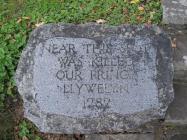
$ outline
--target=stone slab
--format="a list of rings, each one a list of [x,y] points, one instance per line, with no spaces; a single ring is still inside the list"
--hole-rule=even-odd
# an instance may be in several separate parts
[[[186,140],[187,138],[187,134],[178,134],[176,135],[171,137],[170,140]]]
[[[91,135],[85,135],[85,140],[154,140],[154,134],[148,133],[150,134],[124,134],[108,135],[98,135],[100,134],[96,135],[97,134]]]
[[[187,82],[187,33],[182,33],[180,34],[176,34],[176,48],[173,49],[174,67],[175,71],[174,76],[174,81],[177,82]]]
[[[168,123],[180,124],[184,125],[182,124],[187,124],[187,84],[179,83],[175,84],[174,85],[175,97],[174,101],[173,101],[168,109],[165,122]]]
[[[187,98],[186,94],[187,88],[187,27],[185,24],[184,26],[178,25],[169,25],[171,26],[166,26],[164,30],[168,33],[171,38],[171,40],[176,40],[176,48],[173,48],[173,52],[174,72],[174,83],[175,98],[173,102],[169,108],[167,112],[166,118],[165,122],[169,123],[180,124],[187,124],[187,111],[186,113],[187,107]]]
[[[187,1],[185,0],[163,0],[163,21],[164,23],[179,24],[187,24]]]
[[[160,28],[156,26],[133,26],[129,25],[117,26],[112,26],[92,24],[79,25],[67,24],[49,24],[40,27],[34,30],[31,35],[26,48],[23,52],[17,69],[15,78],[19,93],[21,94],[24,102],[24,113],[25,117],[31,120],[42,132],[57,133],[65,133],[69,134],[76,133],[90,133],[107,132],[114,133],[134,129],[143,124],[152,120],[164,118],[167,107],[173,99],[173,87],[172,82],[173,76],[172,51],[170,41],[166,34],[164,34]]]
[[[173,49],[173,54],[174,72],[174,82],[181,83],[186,83],[187,81],[187,25],[164,25],[163,27],[164,31],[168,34],[175,47]]]

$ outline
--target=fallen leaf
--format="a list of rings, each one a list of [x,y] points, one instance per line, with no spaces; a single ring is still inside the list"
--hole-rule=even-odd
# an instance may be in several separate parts
[[[20,23],[22,20],[22,18],[19,18],[16,22],[16,23]]]
[[[140,11],[144,11],[144,7],[143,6],[139,6],[138,9]]]
[[[28,20],[31,18],[29,17],[27,17],[25,16],[21,18]]]
[[[142,20],[142,17],[141,16],[137,16],[137,20],[140,21]]]
[[[129,13],[128,9],[126,8],[124,9],[123,10],[123,14],[125,15]]]
[[[117,5],[113,3],[110,8],[110,9],[114,9],[118,6]]]
[[[101,24],[107,23],[105,22],[107,21],[103,19],[100,19],[96,20],[96,23]]]
[[[36,23],[35,26],[38,27],[44,24],[44,22],[39,22],[41,23]]]
[[[141,1],[139,0],[131,0],[130,3],[133,4],[137,4]]]
[[[17,23],[20,23],[23,19],[28,20],[31,18],[29,17],[23,16],[25,17],[20,17],[17,21]]]

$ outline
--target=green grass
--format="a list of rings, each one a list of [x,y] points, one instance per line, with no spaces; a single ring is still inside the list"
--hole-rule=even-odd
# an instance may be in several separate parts
[[[161,22],[162,15],[162,11],[161,4],[160,0],[152,0],[146,3],[145,0],[141,0],[136,3],[131,3],[132,0],[8,0],[0,0],[0,108],[3,108],[5,102],[6,96],[14,96],[15,91],[15,86],[13,78],[15,71],[21,52],[26,45],[27,40],[30,32],[35,28],[37,24],[44,23],[55,23],[59,22],[70,23],[76,23],[94,22],[99,19],[102,19],[106,21],[106,24],[114,25],[125,24],[125,23],[132,24],[150,23],[157,24]]]
[[[36,129],[31,123],[27,122],[24,120],[19,124],[19,134],[18,132],[19,137],[23,139],[24,137],[30,140],[43,140],[38,136],[36,135],[38,134],[35,134]]]

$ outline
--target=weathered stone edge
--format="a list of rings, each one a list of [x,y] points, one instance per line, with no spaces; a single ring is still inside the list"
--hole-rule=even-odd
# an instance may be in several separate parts
[[[61,123],[63,118],[66,120],[63,121],[69,122],[67,125],[72,124],[73,120],[67,120],[63,117],[57,115],[50,115],[50,116],[41,111],[37,105],[35,98],[34,100],[35,95],[33,95],[34,91],[35,90],[31,88],[32,86],[32,66],[34,65],[34,61],[32,61],[32,56],[35,48],[31,47],[32,46],[36,46],[39,40],[41,41],[54,36],[51,32],[55,33],[62,32],[65,26],[76,26],[72,24],[50,24],[48,25],[44,25],[34,30],[31,34],[30,38],[28,42],[28,47],[24,49],[20,62],[18,65],[18,68],[16,72],[17,73],[15,79],[20,93],[24,97],[22,98],[28,100],[26,101],[28,102],[24,101],[25,113],[25,117],[29,118],[32,121],[43,131],[47,132],[62,133],[60,132],[67,133],[72,132],[72,130],[66,132],[65,128],[61,127],[62,128],[58,131],[59,130],[53,130],[55,126],[50,126],[52,120],[51,117],[56,117],[56,121],[57,119]],[[159,97],[161,100],[162,98],[165,103],[166,104],[161,104],[163,110],[159,112],[162,114],[154,114],[154,109],[150,111],[150,110],[143,114],[139,113],[129,116],[123,117],[119,116],[122,122],[126,123],[126,128],[123,127],[117,131],[121,132],[125,130],[128,130],[136,126],[138,126],[146,122],[154,119],[163,118],[165,114],[166,113],[161,113],[166,111],[168,105],[171,101],[173,99],[173,95],[172,82],[170,81],[173,77],[172,76],[173,71],[169,73],[170,77],[167,82],[172,83],[167,87],[161,87],[160,85],[160,90]],[[98,26],[102,28],[106,28],[110,27],[114,28],[112,30],[118,29],[124,27],[128,26],[127,25],[123,25],[118,27],[112,26],[87,24],[85,25],[78,25],[79,27],[83,26],[88,27],[94,26]],[[140,120],[143,121],[137,124],[133,124],[133,119],[146,117],[146,116],[151,113],[152,115],[152,119],[148,118],[147,119],[146,121],[144,120]],[[146,28],[149,28],[155,31],[155,33],[162,34],[163,36],[163,33],[158,27],[154,26],[150,26]],[[82,131],[74,130],[73,130],[76,133],[84,132],[85,133],[91,133],[91,131],[83,129]],[[171,69],[168,67],[172,67],[172,60],[166,60],[170,63],[162,66],[167,66],[167,68],[167,69]],[[166,91],[169,88],[171,91],[164,96],[164,99],[162,92]],[[106,119],[108,118],[106,116],[102,116],[105,118],[101,118],[102,123],[104,120],[110,120],[111,118]],[[39,116],[43,116],[43,118],[47,118],[45,120],[41,120]],[[31,61],[27,62],[26,61],[30,56],[30,60]],[[43,121],[43,126],[39,125],[41,121],[42,123]],[[80,120],[80,124],[85,123]],[[157,67],[161,70],[163,68]],[[112,132],[112,127],[111,130],[107,130]],[[110,123],[106,121],[106,125],[108,123]],[[98,132],[98,130],[95,130],[95,132]],[[139,27],[143,27],[144,30],[143,25]],[[163,54],[160,55],[163,57]],[[75,126],[72,126],[72,128],[75,127]],[[80,128],[80,126],[76,126],[78,127]],[[48,129],[48,131],[44,130]],[[93,134],[94,130],[92,130]],[[134,27],[136,26],[131,26]],[[27,68],[29,69],[24,69]]]

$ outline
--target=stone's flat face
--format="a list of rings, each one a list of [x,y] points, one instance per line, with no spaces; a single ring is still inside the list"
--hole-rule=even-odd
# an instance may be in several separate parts
[[[25,116],[36,124],[42,132],[59,133],[76,133],[121,132],[135,128],[145,123],[155,119],[163,118],[167,108],[173,97],[173,89],[172,84],[173,72],[170,42],[166,35],[156,26],[118,26],[118,27],[103,25],[89,24],[81,25],[49,24],[38,28],[32,33],[27,46],[22,55],[16,74],[16,81],[18,89],[24,100]]]
[[[91,135],[87,135],[85,136],[85,140],[154,140],[154,134],[122,134],[112,135],[108,135],[104,134],[106,135],[97,134],[93,134]]]
[[[187,0],[164,0],[163,3],[163,22],[166,23],[181,24],[187,24]]]
[[[36,45],[34,61],[33,85],[37,94],[36,99],[40,108],[46,113],[59,114],[74,117],[78,117],[82,118],[87,117],[99,117],[100,114],[111,113],[128,114],[146,110],[152,108],[158,108],[159,104],[158,99],[158,90],[153,79],[156,75],[156,52],[155,48],[151,47],[151,42],[149,38],[144,38],[136,37],[132,39],[111,37],[98,43],[92,39],[80,38],[55,37],[47,40],[42,44]]]
[[[176,95],[175,93],[175,98],[171,105],[168,109],[166,116],[165,122],[168,123],[183,124],[187,124],[187,109],[186,111],[187,105],[186,101],[187,99],[187,95],[186,93],[187,89],[187,85],[185,84],[174,84],[174,88]]]

